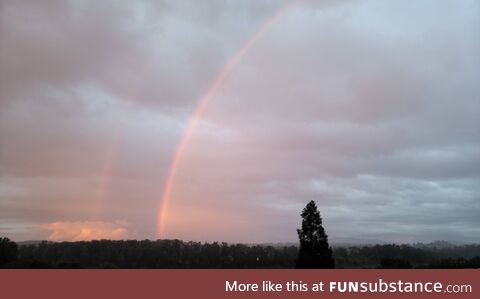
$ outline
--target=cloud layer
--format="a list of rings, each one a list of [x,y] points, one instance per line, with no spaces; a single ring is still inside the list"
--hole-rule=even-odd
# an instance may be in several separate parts
[[[316,200],[331,238],[364,238],[403,242],[443,239],[471,242],[480,238],[480,136],[478,116],[480,109],[480,5],[475,1],[420,1],[407,5],[403,1],[321,2],[300,0],[253,45],[215,93],[193,132],[177,169],[163,238],[257,242],[295,240],[301,208],[311,199]],[[49,237],[55,240],[103,238],[156,238],[157,214],[170,160],[191,113],[220,71],[241,46],[287,2],[283,1],[144,1],[111,3],[94,1],[3,1],[0,10],[0,234],[19,240]],[[128,228],[115,222],[119,218],[129,222]]]

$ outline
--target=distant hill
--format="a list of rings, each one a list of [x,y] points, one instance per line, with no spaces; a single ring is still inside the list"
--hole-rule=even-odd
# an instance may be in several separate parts
[[[52,241],[40,240],[28,240],[24,241],[21,241],[17,242],[16,241],[17,245],[21,246],[36,245],[40,244],[42,242],[50,242]]]
[[[330,240],[330,244],[334,247],[341,247],[362,246],[375,245],[398,244],[378,239],[350,238],[336,238]],[[445,249],[452,248],[458,246],[467,245],[467,243],[441,240],[436,240],[436,241],[425,243],[420,242],[409,245],[415,248],[426,249]],[[243,243],[243,245],[252,246],[258,246],[256,245],[265,246],[281,247],[298,246],[298,242],[266,242],[264,243]],[[50,243],[55,243],[54,241],[40,240],[28,240],[24,241],[20,241],[16,242],[18,246],[37,245],[43,242]],[[229,244],[241,244],[239,243],[230,243],[226,242]]]
[[[427,243],[414,243],[411,247],[426,249],[448,249],[453,248],[458,246],[467,245],[464,243],[457,242],[453,242],[442,240],[438,240],[433,242]]]
[[[358,245],[364,246],[369,245],[381,245],[388,244],[388,242],[378,239],[374,239],[354,238],[335,238],[330,241],[331,245],[335,247],[353,246]]]

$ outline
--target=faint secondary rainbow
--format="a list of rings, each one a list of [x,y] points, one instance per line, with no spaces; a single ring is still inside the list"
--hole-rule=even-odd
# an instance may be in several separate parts
[[[113,173],[114,162],[117,155],[118,150],[121,139],[120,129],[118,127],[112,136],[112,140],[106,153],[105,161],[102,166],[100,174],[100,178],[95,194],[95,198],[93,210],[95,217],[98,218],[103,211],[105,203],[108,201],[109,195]]]
[[[287,13],[299,0],[291,1],[279,8],[268,21],[263,24],[242,46],[230,59],[216,77],[207,90],[205,94],[201,99],[196,107],[185,128],[172,158],[167,177],[164,185],[157,221],[157,237],[159,238],[164,235],[164,232],[169,201],[179,163],[195,126],[212,97],[223,83],[228,76],[238,64],[242,58],[263,35],[273,26],[276,21]]]

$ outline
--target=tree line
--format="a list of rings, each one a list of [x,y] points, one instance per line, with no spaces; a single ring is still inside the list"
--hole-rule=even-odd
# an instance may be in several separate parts
[[[178,240],[127,240],[123,241],[103,240],[72,242],[51,242],[45,241],[35,244],[19,246],[6,238],[0,238],[0,267],[7,268],[295,268],[299,253],[298,246],[247,245],[240,244],[186,242]],[[410,245],[390,245],[338,247],[333,247],[332,251],[335,262],[337,268],[480,268],[480,245],[467,245],[441,249],[435,248],[417,248]]]

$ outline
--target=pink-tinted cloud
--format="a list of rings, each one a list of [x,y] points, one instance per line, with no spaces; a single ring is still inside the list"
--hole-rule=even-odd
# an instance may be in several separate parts
[[[56,241],[81,241],[86,240],[109,239],[123,239],[128,235],[127,223],[122,221],[111,222],[91,221],[78,222],[60,221],[40,225],[41,228],[46,230],[50,233],[47,240]]]
[[[347,237],[400,241],[404,240],[429,241],[440,239],[477,242],[480,231],[480,137],[478,112],[480,108],[480,2],[472,0],[454,2],[421,0],[406,4],[402,1],[303,1],[299,1],[258,39],[214,93],[192,133],[177,168],[165,221],[165,233],[159,237],[204,241],[253,242],[296,241],[301,209],[309,200],[316,200],[331,240]],[[191,113],[230,57],[289,0],[201,1],[68,1],[0,0],[0,235],[19,241],[43,239],[68,240],[98,238],[157,238],[156,225],[162,189],[168,175],[170,161]],[[101,222],[54,222],[60,219],[77,220],[94,219]],[[114,223],[114,219],[125,219],[129,226]]]

